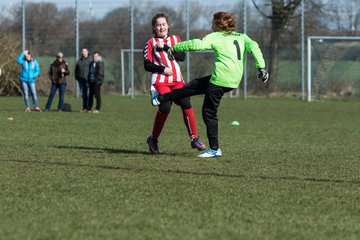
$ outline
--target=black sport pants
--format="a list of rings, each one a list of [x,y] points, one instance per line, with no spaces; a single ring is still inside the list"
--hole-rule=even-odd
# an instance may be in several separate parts
[[[94,95],[96,100],[96,105],[95,109],[99,111],[100,111],[101,107],[101,84],[98,84],[95,82],[89,84],[89,95],[88,110],[91,110],[93,105],[93,101]]]
[[[221,87],[213,84],[209,82],[211,77],[211,75],[204,77],[193,80],[186,84],[183,88],[174,90],[174,91],[161,95],[159,97],[160,102],[173,101],[186,97],[197,95],[204,94],[204,100],[202,108],[202,116],[204,121],[206,125],[207,135],[209,142],[210,148],[215,150],[219,148],[218,139],[218,123],[217,110],[220,104],[221,99],[224,94],[225,93],[230,91],[234,88]]]

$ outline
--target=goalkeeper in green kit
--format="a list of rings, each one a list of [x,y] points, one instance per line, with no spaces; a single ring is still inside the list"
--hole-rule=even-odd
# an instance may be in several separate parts
[[[259,71],[259,77],[265,84],[269,79],[269,74],[265,67],[265,62],[261,51],[257,43],[251,39],[245,34],[235,32],[235,20],[231,14],[227,12],[218,12],[213,15],[212,27],[213,33],[207,35],[202,39],[195,39],[181,42],[175,45],[169,51],[169,56],[174,52],[212,50],[215,52],[215,63],[213,68],[212,75],[196,79],[191,81],[182,88],[165,94],[159,94],[155,89],[151,89],[151,102],[154,106],[158,105],[162,102],[171,101],[195,95],[204,94],[204,100],[202,108],[202,116],[206,126],[207,135],[210,147],[197,157],[217,157],[222,156],[222,152],[219,146],[218,139],[218,125],[217,110],[220,104],[221,99],[224,94],[238,87],[243,75],[243,67],[245,59],[245,51],[252,53],[255,60],[256,66]]]

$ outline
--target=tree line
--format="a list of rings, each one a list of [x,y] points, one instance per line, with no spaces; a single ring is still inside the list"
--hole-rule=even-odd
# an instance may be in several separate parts
[[[301,0],[250,0],[248,4],[247,32],[250,37],[256,40],[264,51],[267,64],[272,75],[272,85],[270,89],[276,89],[278,64],[281,58],[300,59],[300,43],[301,35],[300,14]],[[56,4],[47,2],[35,3],[28,2],[25,9],[26,39],[27,48],[31,48],[36,56],[53,56],[59,51],[64,52],[65,56],[76,56],[75,41],[75,8],[59,9]],[[114,9],[100,18],[87,17],[80,21],[79,33],[80,47],[86,47],[93,50],[99,50],[108,61],[108,68],[112,79],[120,79],[119,63],[120,55],[120,49],[130,48],[130,13],[128,5]],[[350,0],[343,4],[333,0],[323,1],[317,0],[304,0],[305,6],[305,35],[358,35],[360,23],[360,8],[356,0]],[[152,6],[154,5],[144,2],[144,6],[135,6],[134,15],[134,21],[135,48],[142,49],[146,41],[152,36],[151,23],[152,16],[158,12],[164,12],[170,17],[171,33],[175,33],[185,40],[186,36],[185,11],[183,5],[177,8]],[[19,53],[21,52],[22,14],[22,9],[19,4],[12,9],[10,16],[1,17],[0,29],[2,33],[0,41],[14,43],[13,47],[5,52],[13,57],[14,49]],[[196,2],[191,2],[190,38],[200,38],[210,32],[210,28],[197,28],[198,19],[205,18],[211,23],[212,13],[220,9],[213,9]],[[193,77],[207,70],[212,66],[204,64],[202,60],[193,56],[191,65],[198,66],[190,70]],[[230,11],[239,16],[238,23],[238,31],[242,32],[243,21],[242,16],[244,9],[243,1],[238,1]],[[136,61],[137,74],[142,75],[142,60],[140,56]],[[261,85],[257,82],[250,82],[249,89],[262,91]],[[249,71],[250,76],[255,75],[256,71]],[[88,14],[80,11],[80,16]],[[137,78],[144,79],[143,75]],[[143,82],[140,86],[146,86]],[[16,85],[15,90],[19,89]]]

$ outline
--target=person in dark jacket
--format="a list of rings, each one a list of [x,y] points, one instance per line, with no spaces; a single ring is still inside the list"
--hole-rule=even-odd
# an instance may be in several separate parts
[[[64,105],[64,100],[66,87],[67,83],[66,78],[70,73],[68,66],[68,63],[64,60],[64,56],[63,53],[59,52],[56,56],[56,60],[50,65],[49,72],[49,77],[51,81],[51,88],[47,103],[45,109],[45,111],[50,111],[53,99],[58,89],[59,89],[59,94],[58,111],[63,111]]]
[[[104,80],[104,64],[100,55],[99,52],[94,52],[93,55],[93,59],[90,64],[89,69],[89,74],[88,78],[89,82],[89,99],[88,112],[99,113],[100,113],[101,105],[101,86]],[[96,106],[94,111],[91,111],[93,103],[93,99],[95,95],[96,101]]]
[[[78,82],[82,96],[83,104],[81,112],[87,112],[89,99],[89,85],[88,80],[89,72],[89,68],[91,60],[88,49],[84,48],[82,50],[82,54],[81,58],[77,61],[75,68],[75,78]]]

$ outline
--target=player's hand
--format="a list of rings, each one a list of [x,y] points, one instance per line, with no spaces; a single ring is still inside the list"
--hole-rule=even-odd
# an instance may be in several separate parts
[[[258,79],[259,77],[263,82],[264,84],[268,82],[270,76],[268,71],[264,68],[260,68],[258,69],[259,71]]]
[[[174,60],[175,60],[174,52],[173,48],[169,48],[167,52],[167,53],[169,60],[173,61]]]
[[[164,42],[160,41],[156,43],[156,46],[161,49],[165,48],[164,47]]]
[[[163,72],[166,76],[172,76],[173,74],[171,70],[167,67],[166,67]]]

